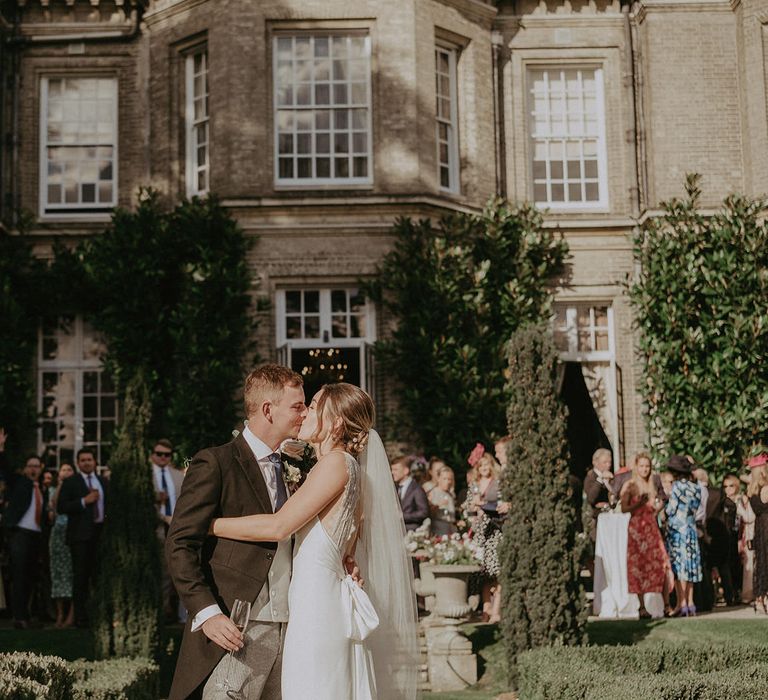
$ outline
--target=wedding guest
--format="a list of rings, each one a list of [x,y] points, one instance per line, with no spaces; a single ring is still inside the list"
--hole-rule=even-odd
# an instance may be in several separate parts
[[[5,514],[4,525],[6,529],[12,586],[11,606],[15,629],[28,629],[30,621],[30,600],[40,575],[39,563],[43,521],[47,510],[47,503],[39,483],[39,479],[42,468],[41,460],[33,454],[26,459],[22,474],[17,478],[7,478],[10,488]]]
[[[494,444],[494,454],[502,470],[506,469],[508,460],[507,449],[508,444],[512,438],[509,434],[497,440]]]
[[[748,604],[752,603],[754,599],[753,591],[754,567],[755,554],[753,546],[754,542],[754,529],[756,518],[747,495],[743,494],[737,503],[737,514],[741,522],[741,526],[739,547],[742,564],[742,576],[741,599],[743,603]],[[751,458],[746,462],[750,472],[740,478],[749,486],[752,480],[752,474],[758,469],[768,464],[768,455],[758,455]]]
[[[613,475],[611,470],[612,454],[610,450],[604,448],[600,448],[594,452],[592,459],[592,468],[585,477],[583,487],[587,503],[591,509],[590,538],[594,544],[596,537],[596,529],[597,517],[601,511],[610,507],[611,493],[611,482]]]
[[[98,567],[98,547],[108,507],[108,492],[106,482],[94,473],[96,468],[96,453],[90,448],[83,448],[77,452],[76,459],[79,474],[65,480],[58,497],[57,513],[68,515],[66,539],[72,555],[73,571],[73,600],[76,626],[85,628],[89,625],[88,600],[92,583]]]
[[[426,494],[417,481],[411,477],[410,458],[406,456],[400,456],[391,463],[391,472],[396,485],[405,524],[406,530],[411,531],[418,529],[429,515],[429,505]]]
[[[449,467],[444,466],[438,471],[436,486],[427,494],[430,505],[431,531],[434,536],[452,535],[457,532],[455,498],[454,492],[455,488],[455,478],[453,470]]]
[[[490,453],[483,451],[473,465],[477,474],[476,486],[477,492],[473,500],[473,504],[484,511],[492,519],[499,517],[498,509],[499,495],[499,465],[495,458]]]
[[[69,463],[64,463],[59,467],[58,478],[58,483],[51,498],[51,509],[55,516],[49,542],[51,582],[51,596],[55,603],[56,609],[56,627],[71,627],[74,623],[74,608],[72,604],[73,574],[71,552],[66,543],[66,533],[68,516],[64,514],[56,514],[56,508],[60,492],[64,481],[74,476],[74,468]]]
[[[673,487],[674,481],[674,475],[669,471],[662,471],[659,475],[663,490],[667,499],[671,493]]]
[[[754,535],[752,539],[752,547],[754,555],[753,593],[756,611],[760,607],[764,613],[768,614],[768,466],[760,466],[752,470],[752,477],[747,492],[751,509],[755,515],[754,530]]]
[[[434,456],[430,458],[428,466],[428,480],[423,483],[422,487],[427,495],[437,486],[439,471],[447,466],[443,460]]]
[[[638,595],[640,603],[640,618],[651,618],[645,607],[645,593],[663,593],[666,575],[666,565],[667,555],[656,518],[658,513],[663,507],[663,502],[658,496],[657,487],[653,479],[651,457],[646,453],[640,451],[632,460],[632,478],[623,485],[620,495],[622,512],[631,513],[628,529],[627,562],[627,576],[629,592]]]
[[[702,580],[701,554],[696,526],[695,516],[701,501],[701,487],[692,479],[692,464],[685,456],[673,455],[665,466],[672,473],[675,479],[670,496],[665,508],[667,519],[667,546],[675,579],[676,607],[670,614],[687,616],[696,615],[696,608],[693,601],[693,585]]]
[[[173,452],[173,444],[167,439],[163,438],[156,441],[152,449],[150,458],[158,517],[157,537],[164,551],[166,537],[181,488],[184,474],[171,463]],[[178,621],[178,598],[166,565],[165,558],[161,557],[162,594],[163,610],[167,620],[172,621]]]
[[[729,606],[735,604],[736,594],[741,586],[741,574],[738,555],[739,525],[737,506],[740,495],[740,481],[738,475],[731,473],[725,476],[720,490],[711,490],[709,498],[706,529],[710,541],[709,548],[713,579],[722,586],[724,603]]]

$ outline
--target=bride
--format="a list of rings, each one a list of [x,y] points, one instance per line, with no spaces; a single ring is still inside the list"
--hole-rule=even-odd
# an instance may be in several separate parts
[[[416,696],[416,609],[411,566],[404,544],[405,530],[384,447],[373,427],[374,409],[371,399],[361,388],[345,383],[325,385],[313,398],[298,437],[314,446],[318,460],[305,482],[277,513],[215,519],[211,530],[217,537],[249,541],[282,541],[296,533],[289,598],[289,618],[283,650],[282,697],[286,700],[413,700]],[[353,554],[366,578],[365,591],[344,572],[343,559]]]

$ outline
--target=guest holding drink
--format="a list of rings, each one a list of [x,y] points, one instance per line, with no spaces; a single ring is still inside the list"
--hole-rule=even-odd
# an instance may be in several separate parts
[[[432,534],[436,536],[450,535],[457,532],[455,498],[455,479],[453,470],[449,467],[443,466],[438,473],[435,487],[429,491],[428,498],[430,505],[430,513]]]
[[[428,466],[428,480],[423,483],[422,488],[428,496],[432,490],[437,486],[439,474],[441,470],[447,466],[443,460],[435,456],[430,458]]]
[[[634,456],[632,464],[632,478],[624,484],[621,490],[620,497],[622,511],[631,515],[628,527],[627,566],[628,588],[630,593],[638,594],[640,602],[640,618],[651,618],[645,607],[644,597],[646,593],[662,593],[664,589],[667,555],[657,522],[657,515],[664,505],[657,493],[657,486],[653,478],[651,459],[647,453],[641,452]]]

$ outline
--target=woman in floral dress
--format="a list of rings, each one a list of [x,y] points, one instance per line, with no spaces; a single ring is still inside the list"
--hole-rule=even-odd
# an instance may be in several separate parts
[[[662,507],[652,475],[652,468],[650,455],[640,452],[633,459],[632,477],[621,489],[620,497],[622,511],[631,513],[628,529],[627,563],[628,585],[629,592],[638,595],[640,602],[640,618],[651,618],[645,607],[644,594],[649,593],[663,593],[668,558],[657,522],[657,515]]]
[[[676,606],[671,615],[691,616],[696,614],[696,608],[693,602],[694,583],[702,581],[701,556],[695,520],[695,516],[701,500],[701,486],[691,477],[692,467],[691,463],[685,456],[673,455],[666,466],[669,471],[673,473],[675,479],[666,509],[667,521],[667,546],[675,578]]]
[[[51,532],[49,543],[51,578],[51,596],[55,601],[57,613],[56,627],[68,627],[74,625],[74,612],[72,604],[73,573],[70,549],[66,544],[67,514],[57,514]],[[49,505],[55,515],[58,497],[64,480],[74,475],[74,468],[69,464],[61,464],[58,475],[58,485]]]

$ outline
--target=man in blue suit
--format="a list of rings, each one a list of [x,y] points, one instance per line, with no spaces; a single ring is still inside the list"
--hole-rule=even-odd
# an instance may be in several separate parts
[[[411,477],[408,457],[403,456],[398,458],[391,463],[391,471],[396,485],[405,523],[406,530],[412,531],[417,529],[429,515],[429,506],[426,494],[420,484]]]

